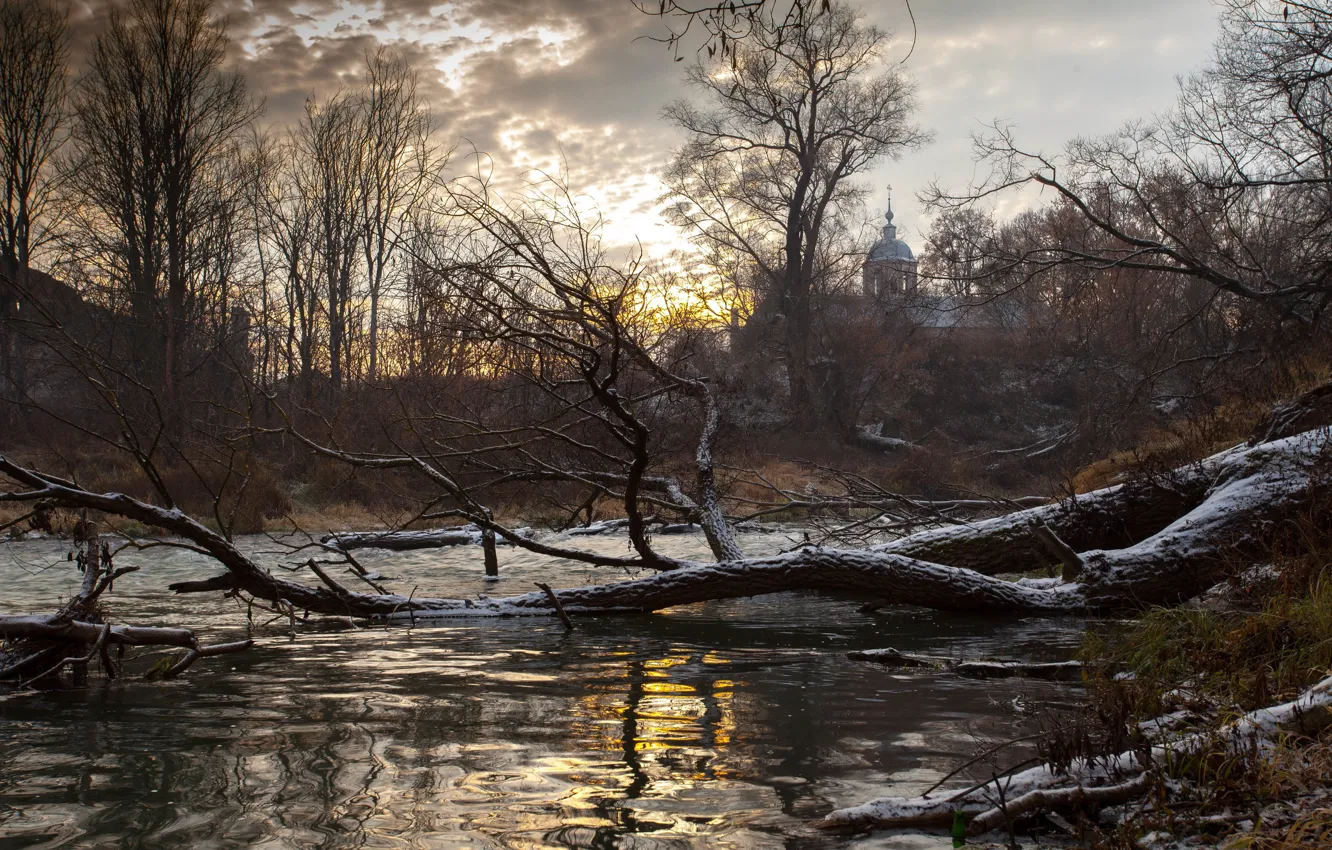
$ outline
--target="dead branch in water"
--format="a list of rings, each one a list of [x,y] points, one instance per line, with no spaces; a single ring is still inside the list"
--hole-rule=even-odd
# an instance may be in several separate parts
[[[893,648],[847,652],[848,659],[866,661],[893,667],[938,670],[969,678],[1030,678],[1060,681],[1080,681],[1084,665],[1076,661],[1052,662],[1024,662],[1001,659],[962,660],[943,656],[932,656],[901,653]]]
[[[106,622],[99,600],[118,578],[136,571],[137,567],[114,568],[110,554],[85,514],[80,523],[82,537],[76,562],[83,573],[80,591],[53,615],[0,616],[0,640],[8,646],[0,648],[0,680],[20,680],[20,687],[58,680],[65,668],[72,668],[75,687],[86,686],[88,665],[98,660],[106,677],[116,679],[119,667],[108,651],[115,646],[122,655],[125,647],[170,647],[187,649],[186,654],[165,671],[163,678],[174,678],[200,658],[242,651],[254,645],[252,640],[202,646],[192,629],[174,627],[126,625]]]

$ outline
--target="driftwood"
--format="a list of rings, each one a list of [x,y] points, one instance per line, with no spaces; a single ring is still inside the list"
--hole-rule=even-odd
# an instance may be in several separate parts
[[[1049,662],[1025,662],[997,659],[964,660],[941,656],[906,654],[892,648],[874,650],[852,651],[847,653],[848,659],[867,661],[893,667],[938,670],[969,678],[991,679],[996,678],[1030,678],[1057,681],[1081,681],[1083,666],[1079,661]]]
[[[173,678],[183,672],[198,659],[242,651],[253,646],[253,640],[247,640],[211,645],[201,645],[192,630],[178,627],[144,626],[86,622],[58,615],[0,616],[0,638],[20,644],[6,653],[0,653],[0,679],[25,679],[32,681],[56,676],[64,666],[79,663],[89,663],[100,657],[108,674],[114,678],[116,668],[109,664],[105,651],[110,647],[131,646],[144,647],[153,646],[181,648],[188,652],[165,673],[164,678]],[[92,647],[81,656],[65,656],[70,647]],[[62,659],[44,672],[32,675],[57,656]]]
[[[83,573],[81,588],[57,613],[48,615],[0,616],[0,639],[6,646],[0,649],[0,680],[21,680],[24,684],[56,679],[66,667],[72,668],[75,686],[86,685],[88,665],[98,660],[109,679],[116,677],[118,666],[110,657],[110,649],[115,646],[121,653],[126,646],[158,646],[183,648],[187,652],[164,672],[164,678],[175,678],[200,658],[242,651],[254,645],[251,640],[206,646],[200,644],[193,632],[185,628],[115,624],[106,622],[99,605],[100,596],[113,586],[116,579],[135,571],[136,567],[114,568],[108,551],[85,516],[80,524],[83,538],[76,563]]]
[[[343,532],[327,535],[320,540],[325,544],[346,551],[363,548],[378,548],[396,551],[405,551],[429,548],[442,548],[464,545],[485,546],[487,533],[473,526],[447,528],[411,531],[361,532]],[[516,536],[533,537],[532,529],[521,528],[513,531]],[[514,541],[507,539],[494,540],[495,545],[512,545]]]

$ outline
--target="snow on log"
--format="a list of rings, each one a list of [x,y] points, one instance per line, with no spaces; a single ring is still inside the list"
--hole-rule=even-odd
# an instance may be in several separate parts
[[[1092,759],[1075,759],[1066,771],[1057,771],[1044,764],[958,792],[941,792],[936,796],[890,797],[830,812],[818,825],[832,829],[863,829],[869,827],[913,827],[942,826],[952,823],[956,811],[970,817],[969,835],[977,835],[1003,824],[1008,817],[1043,809],[1111,804],[1133,798],[1144,786],[1143,775],[1149,768],[1201,752],[1205,748],[1222,742],[1232,755],[1260,752],[1283,734],[1295,733],[1312,737],[1332,724],[1332,677],[1328,677],[1289,702],[1253,711],[1215,730],[1186,734],[1165,740],[1142,752],[1133,751]]]
[[[622,518],[593,522],[587,525],[565,529],[563,533],[569,536],[591,536],[615,532],[627,528],[629,520]]]
[[[1129,546],[1154,535],[1201,504],[1224,471],[1244,462],[1259,447],[1236,446],[1163,475],[1122,483],[1054,503],[962,525],[929,529],[874,547],[875,551],[888,552],[953,566],[964,567],[988,574],[1025,571],[1056,562],[1046,545],[1031,533],[1032,524],[1044,525],[1074,552],[1115,549]],[[1312,431],[1304,436],[1318,445],[1294,445],[1279,439],[1277,452],[1293,452],[1302,456],[1320,451],[1324,437]]]
[[[926,532],[865,551],[808,547],[786,554],[706,565],[678,562],[678,567],[647,578],[555,591],[568,614],[655,610],[706,601],[798,590],[831,590],[849,592],[898,604],[962,611],[1074,614],[1173,603],[1192,596],[1213,585],[1233,548],[1257,537],[1268,522],[1285,517],[1307,497],[1317,461],[1329,439],[1326,431],[1316,431],[1248,448],[1233,449],[1181,470],[1172,480],[1189,482],[1197,497],[1156,484],[1168,497],[1158,498],[1132,484],[1097,492],[1064,505],[1032,509],[970,526]],[[66,504],[121,514],[184,536],[219,560],[235,578],[234,587],[256,597],[319,613],[368,617],[452,617],[553,615],[556,611],[544,593],[485,600],[433,599],[353,592],[322,576],[323,588],[280,578],[260,568],[229,541],[180,512],[148,505],[121,494],[94,494],[0,460],[0,471],[35,488],[32,493]],[[1027,569],[1044,562],[1019,554],[1032,552],[1031,519],[1043,520],[1080,554],[1086,567],[1075,583],[1002,581],[991,573]],[[1105,535],[1092,529],[1089,517],[1129,519],[1136,503],[1162,526],[1150,536],[1119,549],[1081,550],[1077,541]],[[533,541],[532,551],[566,554]],[[936,562],[949,558],[964,561],[966,566]],[[1162,505],[1191,505],[1167,512]]]
[[[897,452],[915,449],[916,445],[910,442],[899,438],[883,436],[883,422],[873,424],[861,426],[855,430],[853,438],[859,445],[871,449],[886,452]]]
[[[333,533],[322,538],[321,542],[346,551],[362,548],[379,548],[397,551],[404,551],[428,548],[440,548],[462,545],[483,545],[485,532],[474,526],[408,531],[370,532],[351,532]],[[534,537],[534,532],[529,528],[514,529],[514,534],[527,538]],[[512,545],[511,541],[499,539],[496,545]]]
[[[1090,607],[1099,608],[1130,593],[1148,604],[1176,603],[1205,591],[1223,577],[1222,569],[1238,553],[1259,542],[1269,525],[1287,517],[1308,499],[1311,488],[1319,482],[1318,462],[1326,457],[1331,436],[1327,430],[1317,430],[1226,454],[1225,460],[1219,464],[1205,500],[1156,534],[1125,548],[1080,553],[1086,569],[1078,579]]]

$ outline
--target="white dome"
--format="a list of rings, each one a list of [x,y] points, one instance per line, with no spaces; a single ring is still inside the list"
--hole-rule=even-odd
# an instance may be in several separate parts
[[[911,249],[904,241],[886,236],[876,241],[869,251],[867,258],[868,262],[889,260],[898,261],[915,262],[914,254]]]
[[[915,259],[911,248],[903,241],[897,238],[890,201],[885,217],[887,223],[884,227],[881,238],[875,242],[868,252],[866,262],[883,261],[901,261],[914,263]]]

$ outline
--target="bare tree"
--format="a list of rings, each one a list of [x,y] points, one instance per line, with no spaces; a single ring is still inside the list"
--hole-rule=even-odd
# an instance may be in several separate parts
[[[1028,183],[1051,191],[1079,216],[1089,236],[1070,245],[1047,242],[1001,257],[1028,278],[1070,265],[1088,270],[1120,268],[1157,272],[1171,279],[1199,281],[1215,291],[1267,306],[1281,319],[1309,326],[1323,316],[1332,286],[1332,151],[1327,128],[1332,105],[1327,69],[1332,57],[1332,12],[1325,4],[1229,0],[1222,10],[1222,32],[1211,67],[1183,82],[1177,107],[1160,118],[1133,123],[1107,137],[1074,140],[1058,158],[1022,150],[1010,128],[1000,124],[977,142],[978,151],[993,167],[985,179],[965,192],[953,193],[934,187],[926,197],[938,209],[972,205]]]
[[[908,121],[913,104],[911,85],[900,71],[875,72],[889,38],[882,31],[862,25],[858,14],[843,4],[832,4],[825,13],[804,9],[793,23],[761,23],[736,49],[732,61],[691,65],[687,80],[705,95],[706,107],[680,101],[667,109],[666,116],[689,136],[666,174],[678,224],[707,250],[739,256],[753,265],[764,284],[769,313],[780,317],[793,414],[806,426],[814,424],[810,369],[814,286],[826,231],[842,207],[858,198],[859,188],[850,180],[880,158],[899,155],[927,138]]]
[[[320,309],[319,246],[316,240],[315,198],[306,193],[314,184],[313,178],[301,172],[299,148],[295,140],[290,137],[272,145],[265,158],[270,160],[272,172],[265,180],[255,179],[251,184],[255,193],[258,253],[261,258],[271,254],[274,258],[278,307],[268,316],[268,334],[277,336],[275,343],[282,351],[281,364],[274,363],[271,384],[275,385],[283,376],[297,380],[307,401],[312,399],[316,360],[322,350],[322,334],[326,329]]]
[[[354,96],[341,91],[321,104],[308,100],[304,118],[293,133],[292,160],[296,202],[307,209],[300,214],[309,216],[309,238],[315,247],[314,274],[323,291],[309,290],[303,321],[310,330],[321,317],[327,326],[328,377],[332,393],[337,393],[343,383],[349,358],[349,333],[355,312],[355,287],[360,249],[365,232],[362,194],[365,189],[359,174],[365,150],[360,105]],[[308,369],[311,340],[307,339],[302,355],[303,369]]]
[[[363,247],[369,300],[368,359],[367,379],[372,382],[379,376],[381,304],[387,269],[399,251],[407,228],[424,197],[430,174],[441,164],[439,154],[431,140],[432,119],[417,91],[417,76],[401,56],[394,56],[383,48],[366,58],[366,86],[362,93],[364,129],[360,198],[362,206]]]
[[[50,238],[40,230],[53,193],[55,175],[51,160],[65,139],[68,76],[68,38],[66,13],[41,0],[0,0],[0,174],[4,187],[3,207],[0,211],[0,261],[9,275],[20,275],[28,267],[33,249]]]
[[[113,9],[75,96],[74,149],[65,169],[72,195],[75,251],[85,256],[118,297],[123,292],[136,325],[137,358],[151,371],[172,409],[187,367],[191,325],[207,315],[220,324],[228,323],[228,266],[220,267],[215,260],[238,249],[237,208],[244,185],[233,170],[244,130],[256,113],[242,77],[221,70],[228,43],[224,23],[211,17],[209,0],[132,0]]]
[[[0,179],[3,183],[3,204],[0,208],[0,272],[25,287],[33,251],[52,239],[51,205],[57,181],[52,159],[64,141],[67,122],[68,42],[66,14],[42,0],[0,0]],[[26,366],[11,324],[18,318],[21,301],[18,291],[0,282],[0,370],[20,397],[27,390]]]

